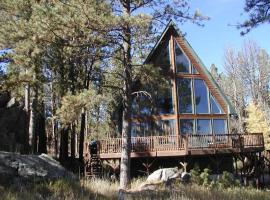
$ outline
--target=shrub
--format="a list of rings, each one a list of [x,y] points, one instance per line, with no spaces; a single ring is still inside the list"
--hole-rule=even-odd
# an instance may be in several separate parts
[[[210,174],[210,170],[207,168],[206,167],[200,175],[201,181],[201,182],[203,186],[209,186],[210,184],[210,177],[209,179]]]
[[[200,169],[198,165],[195,165],[193,169],[189,172],[191,172],[191,182],[196,184],[201,185],[202,183],[202,181],[200,177]]]
[[[224,171],[222,175],[218,180],[218,183],[219,187],[224,188],[228,188],[238,186],[240,186],[240,182],[235,179],[232,174],[226,171]]]

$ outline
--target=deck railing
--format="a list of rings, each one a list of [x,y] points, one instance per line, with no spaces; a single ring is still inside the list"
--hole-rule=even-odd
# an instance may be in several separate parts
[[[264,142],[262,133],[247,133],[243,134],[225,134],[211,135],[207,134],[178,136],[176,135],[159,136],[137,137],[131,137],[131,152],[145,152],[168,151],[186,150],[207,149],[218,149],[241,148],[260,147],[264,148]],[[121,153],[122,147],[122,138],[108,138],[106,139],[102,139],[98,141],[99,147],[99,153],[104,154],[117,153]]]

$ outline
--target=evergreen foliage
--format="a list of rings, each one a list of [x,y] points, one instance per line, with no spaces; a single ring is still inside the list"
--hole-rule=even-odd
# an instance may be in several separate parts
[[[249,32],[254,28],[264,23],[269,23],[270,21],[270,1],[268,0],[246,0],[245,2],[245,6],[244,10],[249,14],[249,18],[241,24],[237,25],[239,26],[237,27],[245,30],[241,31],[241,35],[244,35]]]

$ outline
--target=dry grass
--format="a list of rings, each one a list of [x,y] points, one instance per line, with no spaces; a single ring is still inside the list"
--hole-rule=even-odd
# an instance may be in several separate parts
[[[63,179],[55,181],[32,184],[34,183],[22,185],[18,183],[8,187],[0,186],[0,199],[9,200],[41,200],[45,199],[48,200],[53,199],[74,200],[76,199],[89,200],[102,199],[100,200],[118,199],[118,183],[110,183],[109,181],[98,179],[94,179],[88,180],[84,179],[80,181],[74,181]],[[157,200],[161,199],[176,200],[178,199],[183,200],[255,200],[266,200],[270,199],[270,192],[268,191],[257,190],[252,188],[240,188],[238,187],[226,189],[211,189],[192,184],[184,185],[179,182],[169,186],[161,185],[158,191],[131,192],[124,195],[124,199],[130,200],[134,199],[147,200],[153,199]],[[136,179],[131,184],[132,188],[137,188],[145,179]]]
[[[113,184],[108,181],[103,180],[99,179],[94,179],[88,180],[84,179],[80,181],[71,180],[65,179],[61,179],[59,180],[50,182],[21,184],[15,184],[8,187],[0,187],[0,199],[9,200],[52,200],[56,199],[71,200],[89,200],[96,199],[105,200],[114,199],[118,199],[118,184]]]

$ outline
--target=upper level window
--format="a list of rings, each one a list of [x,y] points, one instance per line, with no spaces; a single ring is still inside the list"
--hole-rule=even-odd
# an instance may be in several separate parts
[[[195,67],[193,65],[192,67],[192,74],[199,74],[199,73]]]
[[[161,90],[157,91],[157,93],[156,106],[155,106],[157,110],[156,109],[156,114],[172,114],[174,113],[173,106],[172,91],[172,87],[170,83],[169,86]]]
[[[194,87],[195,99],[196,113],[199,114],[204,114],[209,113],[208,98],[208,92],[207,87],[204,81],[200,79],[195,79],[194,82]]]
[[[162,65],[160,66],[165,66],[170,67],[170,57],[169,44],[169,40],[165,40],[167,41],[164,41],[164,44],[160,46],[159,53],[157,55],[155,62],[155,64],[159,66]]]
[[[176,69],[177,73],[190,73],[190,63],[187,57],[181,49],[179,45],[178,45],[176,41],[175,44],[175,61]]]
[[[141,115],[139,116],[148,116],[152,114],[152,108],[151,101],[148,97],[144,95],[140,95],[140,96],[137,97],[137,96],[133,98],[132,105],[132,114],[133,118],[135,116]]]
[[[216,100],[212,95],[210,95],[211,103],[211,113],[214,114],[223,114],[224,112],[219,104]]]
[[[177,84],[178,99],[179,111],[181,113],[193,113],[192,104],[192,92],[191,87],[192,89],[192,83],[191,79],[178,79]]]

